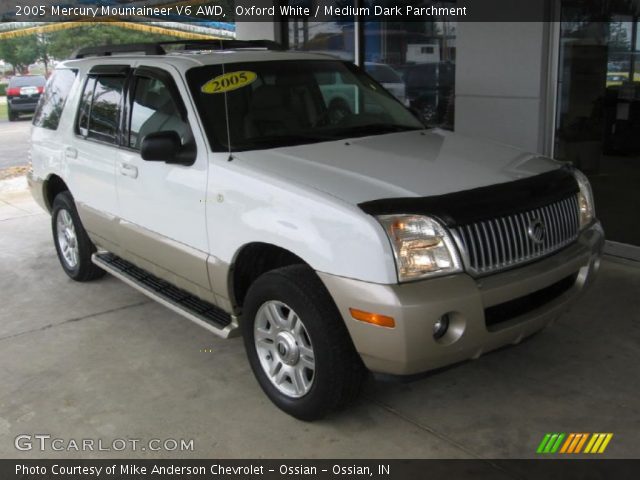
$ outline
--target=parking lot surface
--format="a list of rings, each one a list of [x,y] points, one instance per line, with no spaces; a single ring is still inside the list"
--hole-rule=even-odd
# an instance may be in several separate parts
[[[0,393],[0,458],[78,457],[77,451],[17,451],[13,441],[19,434],[47,434],[64,439],[103,439],[107,444],[117,438],[152,439],[193,439],[193,451],[161,451],[83,452],[81,456],[109,458],[249,457],[300,458],[533,458],[538,445],[546,432],[612,432],[614,436],[606,452],[606,458],[637,458],[640,454],[640,387],[637,380],[640,360],[640,268],[606,259],[597,282],[581,303],[547,330],[522,343],[405,384],[370,380],[360,401],[346,411],[315,423],[302,423],[278,411],[261,392],[248,366],[241,340],[220,340],[110,276],[92,283],[78,284],[67,278],[58,264],[51,238],[49,216],[38,208],[24,189],[24,179],[18,179],[0,191]]]

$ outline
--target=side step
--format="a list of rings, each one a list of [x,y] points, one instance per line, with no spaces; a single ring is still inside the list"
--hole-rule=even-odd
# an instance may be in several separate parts
[[[93,253],[91,262],[153,299],[202,327],[223,338],[231,338],[239,333],[237,319],[216,306],[197,297],[159,278],[123,259],[110,253]]]

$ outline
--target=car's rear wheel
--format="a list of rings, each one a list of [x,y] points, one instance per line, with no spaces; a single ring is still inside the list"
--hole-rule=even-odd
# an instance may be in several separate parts
[[[15,121],[18,119],[18,115],[9,108],[8,109],[8,120],[11,122]]]
[[[81,222],[72,197],[66,190],[55,197],[52,210],[52,227],[54,243],[62,268],[69,277],[77,281],[89,281],[103,276],[106,272],[93,264],[90,256],[97,250],[89,238]]]
[[[328,292],[313,270],[303,265],[293,265],[265,273],[255,281],[247,294],[242,322],[245,345],[250,364],[261,387],[274,404],[287,413],[302,420],[315,420],[348,403],[359,394],[366,371],[354,348],[342,319]]]

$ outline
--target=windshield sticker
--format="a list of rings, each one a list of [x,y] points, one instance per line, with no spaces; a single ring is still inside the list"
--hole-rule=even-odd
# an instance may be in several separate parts
[[[201,87],[201,92],[208,94],[215,94],[229,92],[249,85],[257,79],[257,75],[255,72],[247,71],[238,71],[234,72],[230,72],[216,77],[210,80]]]

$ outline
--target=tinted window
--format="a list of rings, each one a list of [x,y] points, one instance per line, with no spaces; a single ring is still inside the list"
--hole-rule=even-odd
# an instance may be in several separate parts
[[[142,139],[151,132],[174,131],[178,133],[182,140],[183,145],[191,141],[192,137],[190,127],[182,118],[180,111],[169,89],[161,80],[153,78],[138,77],[136,81],[135,90],[131,107],[130,128],[128,146],[139,150]]]
[[[93,98],[89,120],[88,137],[112,143],[116,143],[116,134],[119,122],[120,104],[124,82],[124,77],[111,76],[97,77]]]
[[[77,132],[84,136],[111,143],[116,143],[116,136],[120,115],[120,104],[125,78],[120,76],[100,76],[96,77],[90,76],[86,82],[80,105],[78,117]]]
[[[77,72],[73,70],[64,69],[55,71],[49,81],[41,98],[33,119],[33,125],[53,130],[57,129],[64,106]]]
[[[9,88],[21,87],[26,86],[44,86],[46,82],[45,78],[42,76],[21,76],[19,77],[14,77],[10,79],[9,84]]]

